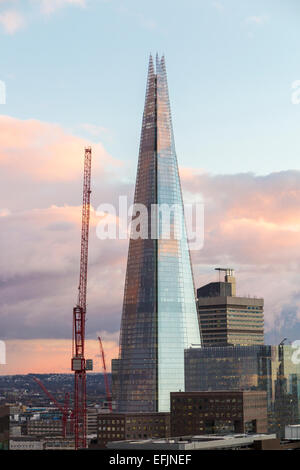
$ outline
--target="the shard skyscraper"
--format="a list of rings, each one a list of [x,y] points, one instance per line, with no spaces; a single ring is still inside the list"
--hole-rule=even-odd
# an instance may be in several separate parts
[[[145,206],[148,210],[146,229],[147,235],[140,238],[130,239],[121,326],[119,359],[113,361],[112,367],[113,377],[113,395],[118,411],[138,412],[137,411],[151,412],[170,411],[170,392],[184,390],[184,350],[194,344],[200,344],[200,337],[195,298],[192,269],[183,212],[182,196],[172,126],[165,62],[164,57],[160,59],[156,56],[156,71],[150,55],[145,105],[143,118],[134,202]],[[166,237],[165,222],[159,209],[163,205],[170,207],[177,207],[177,213],[170,211],[171,236]]]

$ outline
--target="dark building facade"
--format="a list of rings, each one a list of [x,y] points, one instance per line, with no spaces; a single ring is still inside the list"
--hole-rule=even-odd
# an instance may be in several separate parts
[[[266,433],[268,428],[267,421],[267,400],[265,391],[217,391],[213,392],[193,392],[171,393],[171,437],[188,435],[242,433]]]
[[[232,346],[239,345],[243,346],[264,344],[264,324],[263,309],[264,303],[263,299],[236,296],[236,285],[233,269],[220,269],[225,272],[225,281],[216,282],[210,283],[202,287],[197,290],[197,302],[199,321],[202,335],[203,347]]]
[[[9,434],[10,414],[10,407],[8,406],[2,405],[4,406],[0,406],[0,450],[8,450],[9,446]]]
[[[121,441],[133,439],[164,438],[170,437],[170,413],[105,413],[98,415],[97,443],[100,448],[105,448],[108,442],[117,441]]]
[[[118,412],[168,412],[170,404],[169,392],[184,389],[184,349],[195,343],[200,344],[200,338],[193,279],[184,215],[181,189],[173,134],[164,56],[160,59],[156,57],[156,71],[150,56],[145,105],[144,109],[134,201],[138,214],[133,216],[133,227],[139,224],[140,236],[136,237],[131,234],[129,247],[120,335],[120,351],[118,360],[112,360],[113,396]],[[163,218],[161,210],[163,206],[171,209],[168,222]]]
[[[251,390],[258,391],[265,391],[267,395],[268,425],[268,432],[275,432],[278,436],[283,437],[285,424],[299,424],[300,414],[300,364],[295,363],[293,356],[294,349],[289,345],[270,346],[266,345],[259,346],[243,346],[227,347],[191,348],[185,351],[185,391],[226,391],[230,390],[243,391]]]

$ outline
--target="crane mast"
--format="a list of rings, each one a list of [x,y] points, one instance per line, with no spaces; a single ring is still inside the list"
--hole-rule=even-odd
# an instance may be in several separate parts
[[[88,257],[89,224],[90,216],[91,175],[91,158],[92,154],[90,146],[85,149],[84,169],[83,192],[82,219],[80,270],[77,305],[73,308],[73,331],[72,354],[72,369],[75,375],[74,394],[74,417],[75,449],[86,448],[87,444],[86,435],[87,435],[86,412],[86,370],[91,370],[91,365],[85,359],[85,333],[86,311],[87,279]]]

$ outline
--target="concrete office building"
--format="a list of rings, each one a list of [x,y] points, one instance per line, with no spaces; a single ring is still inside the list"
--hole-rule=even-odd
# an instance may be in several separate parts
[[[217,268],[220,273],[225,271],[225,276],[224,281],[212,282],[197,289],[197,304],[200,328],[204,347],[231,346],[240,345],[242,346],[264,344],[264,323],[263,312],[264,300],[251,297],[238,297],[236,294],[236,282],[233,269]]]

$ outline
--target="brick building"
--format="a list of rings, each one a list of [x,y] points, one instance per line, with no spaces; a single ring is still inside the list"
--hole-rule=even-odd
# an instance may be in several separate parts
[[[171,393],[171,436],[197,435],[202,434],[227,433],[233,432],[238,433],[267,433],[267,405],[266,392],[262,391],[217,391],[215,392],[179,392]]]
[[[98,415],[98,429],[97,434],[98,446],[102,448],[106,447],[107,442],[123,440],[138,439],[159,438],[170,437],[170,413],[103,413]]]

